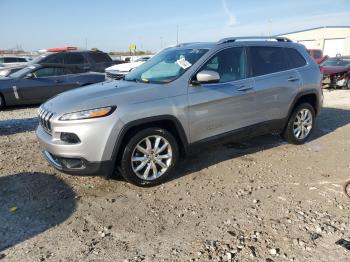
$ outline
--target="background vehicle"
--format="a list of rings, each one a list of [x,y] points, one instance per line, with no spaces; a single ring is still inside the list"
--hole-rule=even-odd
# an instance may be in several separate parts
[[[262,38],[266,41],[257,41],[260,37],[252,38],[225,38],[216,43],[189,43],[166,49],[159,53],[150,60],[126,75],[123,80],[107,82],[64,93],[47,102],[40,107],[39,116],[41,123],[37,130],[37,135],[44,149],[44,156],[52,166],[64,172],[74,174],[112,174],[117,167],[126,180],[140,186],[148,186],[158,184],[166,180],[174,169],[180,155],[185,155],[211,142],[222,143],[268,133],[280,133],[289,143],[302,144],[308,139],[315,125],[315,118],[320,112],[323,100],[319,67],[308,54],[304,46],[294,43],[284,38]]]
[[[19,65],[25,64],[29,61],[26,58],[22,57],[18,57],[12,56],[14,57],[8,56],[4,56],[6,57],[0,57],[0,68],[11,67]]]
[[[323,51],[319,49],[309,49],[307,50],[311,57],[319,64],[326,59],[327,59],[327,56],[323,56]]]
[[[26,66],[26,64],[24,65],[16,66],[1,68],[0,66],[0,78],[3,77],[9,76],[11,74],[22,69]]]
[[[67,47],[65,48],[54,48],[43,50],[47,52],[34,59],[30,64],[35,64],[50,63],[67,65],[76,67],[82,72],[87,72],[91,71],[96,72],[104,72],[105,68],[109,67],[115,64],[115,63],[108,54],[97,50],[93,51],[85,50],[79,50],[75,47]]]
[[[121,79],[127,74],[131,71],[144,63],[150,59],[150,57],[143,57],[139,58],[133,62],[126,63],[115,65],[106,69],[105,72],[106,72],[106,76],[111,79],[117,79],[115,80]]]
[[[339,56],[337,57],[329,58],[323,62],[320,66],[321,72],[323,75],[323,80],[322,82],[325,87],[336,88],[340,87],[350,89],[350,57],[348,56]]]
[[[69,67],[57,64],[45,64],[41,65],[30,65],[12,74],[8,77],[0,78],[0,108],[12,105],[35,104],[41,103],[62,92],[83,86],[104,81],[106,75],[99,73],[75,73],[76,67]]]

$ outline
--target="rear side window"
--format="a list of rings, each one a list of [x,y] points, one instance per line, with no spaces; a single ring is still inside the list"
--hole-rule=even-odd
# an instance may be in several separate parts
[[[78,53],[66,53],[64,56],[64,63],[67,64],[82,64],[86,63],[85,59],[83,55]]]
[[[284,71],[289,69],[288,62],[284,53],[283,48],[277,47],[250,47],[250,56],[252,71],[253,76],[257,76],[269,74],[277,72]]]
[[[48,57],[43,58],[43,60],[38,62],[43,63],[56,63],[63,64],[63,58],[62,54],[58,53],[57,54],[53,54],[46,56]]]
[[[290,67],[291,68],[296,68],[301,67],[306,65],[306,61],[302,55],[296,50],[292,48],[285,48],[286,53],[289,61]]]
[[[93,60],[95,63],[99,63],[110,62],[113,60],[105,53],[102,53],[98,52],[94,53],[93,52],[89,53],[89,55]]]

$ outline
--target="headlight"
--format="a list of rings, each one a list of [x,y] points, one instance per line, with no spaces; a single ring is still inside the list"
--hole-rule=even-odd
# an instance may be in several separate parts
[[[87,110],[76,112],[65,114],[61,117],[58,119],[62,121],[77,120],[88,119],[95,118],[104,117],[109,115],[113,113],[116,108],[117,107],[111,106],[110,107],[106,107],[94,109]]]

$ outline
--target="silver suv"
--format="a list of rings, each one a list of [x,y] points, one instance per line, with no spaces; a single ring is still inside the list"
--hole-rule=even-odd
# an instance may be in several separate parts
[[[149,186],[158,184],[169,178],[179,160],[179,156],[183,156],[213,141],[235,140],[268,133],[280,133],[289,143],[302,144],[308,139],[315,125],[315,118],[320,112],[323,101],[320,69],[309,55],[304,47],[285,38],[264,39],[252,38],[225,38],[216,43],[188,43],[165,49],[138,68],[129,73],[123,80],[105,82],[63,93],[43,104],[39,110],[40,124],[37,130],[37,135],[44,149],[44,156],[52,166],[65,173],[84,175],[112,175],[117,168],[126,180],[140,186]]]

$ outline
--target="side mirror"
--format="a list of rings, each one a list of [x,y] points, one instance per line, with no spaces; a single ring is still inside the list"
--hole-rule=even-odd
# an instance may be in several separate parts
[[[195,83],[200,84],[217,83],[220,81],[220,76],[217,72],[210,70],[203,70],[196,74],[197,81],[195,81]]]
[[[26,79],[30,79],[34,78],[34,75],[31,73],[27,73],[29,74],[26,74],[24,78]]]

